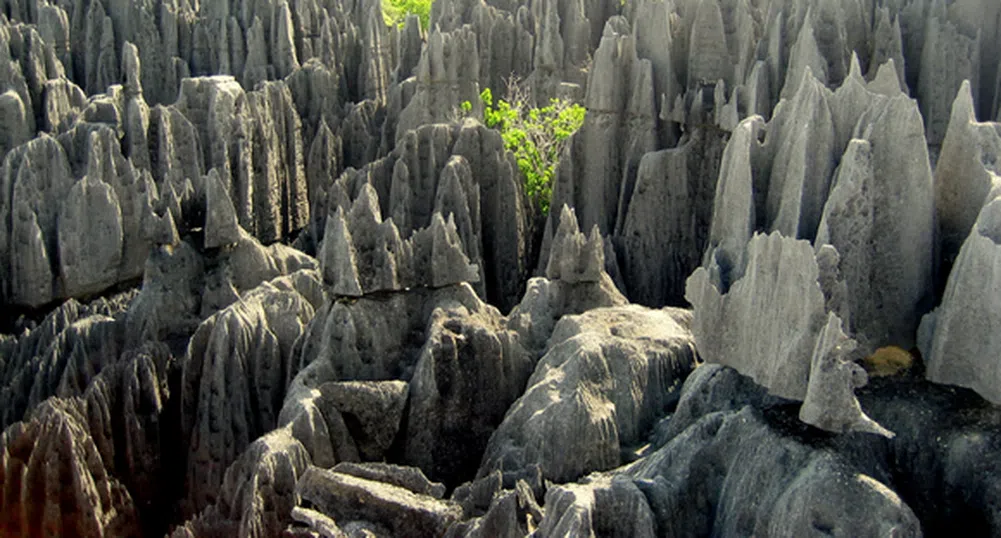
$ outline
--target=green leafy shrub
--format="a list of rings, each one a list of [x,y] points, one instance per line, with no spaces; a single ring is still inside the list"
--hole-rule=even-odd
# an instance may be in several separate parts
[[[432,0],[383,0],[382,6],[383,10],[383,17],[387,25],[392,26],[403,26],[407,16],[410,14],[416,14],[420,20],[421,29],[427,30],[428,29]]]
[[[586,112],[585,108],[567,99],[551,99],[549,105],[540,108],[530,106],[525,92],[519,90],[515,84],[508,84],[509,99],[494,100],[491,90],[487,88],[482,91],[480,98],[484,105],[483,120],[486,125],[499,131],[507,149],[514,154],[518,165],[526,179],[525,190],[544,215],[548,214],[552,196],[552,185],[560,155],[572,134],[582,126]],[[459,106],[466,115],[472,110],[472,104],[467,101]]]

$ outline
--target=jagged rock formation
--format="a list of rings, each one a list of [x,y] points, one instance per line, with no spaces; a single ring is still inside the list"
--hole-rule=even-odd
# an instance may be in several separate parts
[[[316,208],[312,232],[317,243],[331,230],[336,236],[319,256],[330,263],[347,264],[348,254],[341,249],[353,246],[357,275],[372,280],[357,290],[352,283],[353,272],[347,267],[338,267],[337,274],[345,274],[340,293],[353,296],[366,291],[399,289],[416,285],[439,286],[462,281],[477,282],[480,295],[507,310],[518,302],[520,286],[530,267],[531,216],[521,186],[522,178],[512,154],[505,150],[499,134],[470,119],[458,125],[429,125],[407,132],[390,155],[354,172],[348,172],[329,188],[321,207]],[[460,254],[447,245],[455,242],[451,234],[456,233],[465,256],[478,268],[476,278],[451,257]],[[427,270],[422,261],[428,247],[439,254],[431,253],[439,274]],[[346,229],[339,223],[338,208],[343,209]],[[439,214],[442,222],[436,226],[434,214]],[[345,231],[352,241],[350,245],[344,242]],[[423,235],[418,230],[430,227]],[[443,232],[448,242],[440,241]],[[388,250],[393,261],[385,257]],[[409,241],[411,248],[400,243]]]
[[[49,398],[32,409],[22,421],[11,424],[3,434],[3,464],[0,468],[6,487],[0,501],[4,508],[3,532],[15,535],[33,536],[51,532],[89,536],[101,534],[134,535],[162,530],[168,521],[161,505],[174,493],[166,485],[174,464],[173,455],[165,449],[172,432],[158,421],[169,395],[166,381],[170,364],[169,351],[156,345],[110,357],[115,363],[105,365],[85,390],[63,383],[59,398]],[[69,474],[75,478],[68,483],[63,478]]]
[[[188,446],[186,486],[189,510],[198,512],[217,498],[224,472],[253,440],[276,427],[293,358],[293,345],[319,305],[311,305],[308,279],[284,278],[284,282],[259,286],[240,297],[239,301],[215,314],[200,325],[192,337],[180,366],[182,370],[181,401],[181,443]]]
[[[818,525],[852,534],[868,534],[893,531],[904,536],[919,536],[920,532],[914,512],[878,480],[887,480],[888,475],[877,474],[876,478],[856,471],[857,466],[866,466],[836,452],[812,447],[807,440],[787,433],[775,412],[762,413],[745,404],[749,399],[748,389],[730,381],[734,371],[708,365],[698,368],[685,384],[676,420],[686,422],[671,439],[639,461],[610,473],[593,475],[582,483],[555,487],[546,492],[546,515],[538,531],[546,537],[627,528],[632,535],[647,536],[706,533],[713,529],[730,536],[748,533],[785,535],[806,532]],[[683,408],[705,399],[709,405],[693,416],[682,415]],[[751,508],[744,501],[752,488],[761,505]],[[834,498],[847,500],[842,504],[828,500],[833,483],[840,490]],[[711,485],[716,480],[725,481],[729,486],[721,489]]]
[[[522,346],[515,332],[506,329],[496,310],[491,308],[476,313],[435,309],[429,321],[428,338],[421,351],[411,383],[408,415],[404,431],[404,462],[419,467],[436,479],[452,485],[472,478],[483,451],[491,435],[500,423],[509,407],[523,391],[534,364],[533,357]]]
[[[316,386],[323,393],[349,383],[323,384],[328,381],[407,380],[407,416],[395,415],[402,421],[399,435],[390,417],[380,417],[381,428],[389,428],[379,450],[384,453],[397,435],[407,440],[402,446],[403,460],[436,478],[456,485],[459,478],[471,478],[479,462],[478,450],[457,452],[458,447],[483,446],[513,400],[521,393],[534,362],[518,341],[516,333],[507,329],[498,311],[479,300],[467,284],[436,289],[362,297],[353,303],[335,302],[324,305],[307,329],[301,346],[303,359],[310,358],[293,382],[304,398]],[[362,422],[351,434],[360,450],[376,424]],[[358,412],[334,403],[338,414],[358,416]]]
[[[321,385],[319,389],[323,398],[344,417],[345,423],[351,438],[357,446],[359,457],[366,461],[381,461],[389,451],[399,431],[408,397],[409,383],[397,381],[356,381],[334,382]]]
[[[590,238],[580,232],[575,212],[563,205],[558,229],[546,265],[547,278],[531,278],[523,299],[509,314],[509,327],[518,332],[522,341],[529,349],[540,352],[544,350],[557,322],[565,315],[583,313],[594,308],[620,306],[628,303],[606,271],[605,249],[596,227],[592,227]]]
[[[643,154],[656,149],[657,133],[657,109],[651,61],[636,57],[636,39],[629,31],[629,22],[619,16],[608,21],[601,38],[601,43],[594,54],[594,64],[589,75],[588,92],[583,105],[589,110],[584,123],[569,146],[569,157],[562,159],[553,195],[553,207],[568,205],[575,208],[580,216],[581,226],[587,230],[596,225],[602,235],[614,232],[621,199],[628,200],[632,194],[637,168]],[[608,140],[620,140],[615,144],[609,144]]]
[[[380,1],[0,0],[0,333],[0,452],[2,535],[268,536],[423,535],[469,536],[660,535],[944,534],[961,524],[982,535],[998,535],[997,411],[994,283],[997,239],[1001,8],[994,0],[821,1],[815,0],[436,0],[426,29],[411,15],[401,27],[385,25]],[[587,118],[561,157],[549,216],[524,193],[522,172],[500,133],[477,122],[482,89],[501,99],[513,74],[537,106],[562,96],[587,105]],[[911,370],[867,381],[862,365],[879,372],[884,345],[910,350]],[[843,431],[896,432],[892,439]]]
[[[49,532],[71,535],[96,536],[107,534],[126,535],[139,533],[139,522],[133,501],[119,481],[108,475],[95,442],[88,432],[86,418],[71,403],[57,400],[44,404],[35,411],[31,420],[26,423],[16,423],[6,430],[2,437],[4,447],[2,473],[5,486],[2,500],[4,532],[12,535],[39,536]],[[73,481],[69,484],[60,479],[64,476],[71,476]]]
[[[928,340],[922,343],[922,352],[927,362],[927,378],[932,381],[972,388],[988,400],[996,404],[1001,402],[1001,395],[997,388],[997,333],[989,329],[997,322],[996,296],[993,292],[998,272],[999,245],[1001,240],[1001,180],[994,176],[994,180],[990,200],[981,211],[957,257],[947,284],[941,305],[922,321],[921,331]]]
[[[325,521],[328,528],[351,532],[355,529],[381,532],[395,535],[406,534],[417,536],[442,536],[446,529],[460,518],[461,510],[457,504],[437,499],[430,495],[413,492],[401,486],[354,476],[348,474],[311,467],[306,472],[297,487],[298,494],[314,506],[320,512],[309,519],[310,512],[299,511],[305,520]]]
[[[347,220],[342,207],[338,207],[335,215],[328,216],[321,257],[324,280],[332,285],[334,295],[353,297],[380,291],[398,291],[416,286],[441,287],[466,282],[479,282],[479,266],[470,264],[457,231],[454,214],[449,214],[447,224],[438,211],[434,214],[429,227],[416,231],[407,241],[401,241],[399,232],[392,220],[382,221],[376,191],[371,185],[366,184],[353,204]]]
[[[217,500],[193,519],[175,529],[170,536],[174,538],[187,538],[222,535],[239,536],[277,536],[292,522],[293,497],[299,478],[303,476],[309,464],[309,457],[302,445],[285,430],[281,429],[262,436],[253,442],[226,471]]]
[[[75,301],[69,301],[48,315],[38,326],[26,331],[8,343],[3,350],[2,375],[4,388],[0,393],[3,410],[0,421],[5,426],[22,419],[27,412],[51,396],[69,397],[82,395],[104,369],[116,363],[122,351],[123,319],[126,306],[134,294],[126,294],[111,300],[102,299],[83,305]]]
[[[867,431],[890,435],[862,412],[851,393],[866,382],[866,376],[861,367],[852,363],[848,354],[854,346],[842,332],[842,322],[835,312],[827,312],[817,258],[807,242],[794,240],[773,232],[770,236],[755,235],[748,244],[745,273],[724,288],[722,282],[733,277],[713,262],[708,269],[698,268],[689,279],[686,296],[695,309],[692,330],[700,354],[706,361],[731,366],[754,379],[775,395],[804,402],[799,418],[815,426],[833,431]]]
[[[956,96],[935,171],[935,202],[941,231],[942,255],[946,263],[951,264],[970,231],[982,208],[988,200],[987,196],[992,187],[992,178],[1001,172],[997,167],[998,157],[1001,153],[1001,127],[998,123],[976,122],[975,107],[969,81],[964,81]]]
[[[640,160],[636,174],[636,183],[627,207],[620,207],[620,220],[612,239],[617,248],[626,293],[632,301],[655,307],[667,304],[677,305],[684,304],[684,279],[702,262],[702,254],[708,244],[717,176],[725,177],[727,172],[719,170],[719,162],[729,162],[721,155],[725,145],[725,134],[722,130],[705,128],[695,130],[687,141],[679,147],[646,153]]]
[[[609,469],[621,464],[622,453],[639,444],[642,434],[662,412],[676,401],[678,383],[695,364],[694,346],[687,326],[690,320],[685,312],[648,310],[634,306],[613,308],[598,308],[581,315],[563,317],[557,324],[547,345],[548,351],[540,360],[523,395],[513,404],[487,446],[478,475],[482,476],[494,470],[515,471],[536,463],[547,480],[570,482],[592,471]]]

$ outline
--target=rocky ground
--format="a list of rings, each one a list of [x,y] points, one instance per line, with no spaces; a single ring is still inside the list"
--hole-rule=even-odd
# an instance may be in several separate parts
[[[890,536],[1001,535],[1001,89],[1001,2],[981,0],[435,0],[428,31],[412,16],[400,27],[386,26],[377,0],[0,0],[0,537],[129,537]],[[540,104],[564,96],[584,103],[588,116],[560,158],[549,215],[525,194],[523,173],[498,132],[476,121],[483,88],[501,96],[513,74]]]

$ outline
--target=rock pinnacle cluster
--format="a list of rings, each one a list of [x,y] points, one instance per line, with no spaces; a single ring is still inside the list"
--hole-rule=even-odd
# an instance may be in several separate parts
[[[413,13],[389,23],[387,0],[0,0],[0,537],[336,538],[347,537],[736,537],[1001,535],[1001,136],[1001,4],[995,0],[434,0],[426,23]],[[567,99],[587,110],[555,164],[548,204],[528,194],[525,168],[501,130],[483,124],[483,90],[502,100],[516,86],[528,109]]]

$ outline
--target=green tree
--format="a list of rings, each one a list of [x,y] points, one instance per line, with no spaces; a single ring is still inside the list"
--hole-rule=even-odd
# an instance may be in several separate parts
[[[567,99],[551,99],[548,105],[543,107],[530,106],[527,94],[514,83],[509,83],[508,98],[495,101],[490,88],[484,89],[479,96],[484,106],[483,120],[486,125],[499,131],[507,149],[513,152],[520,170],[525,176],[525,190],[545,216],[549,212],[552,195],[552,185],[560,155],[572,135],[582,126],[586,113],[586,108]],[[473,109],[468,101],[461,104],[462,111],[467,114]]]
[[[420,20],[421,29],[427,30],[429,25],[429,19],[431,8],[432,0],[383,0],[382,6],[384,19],[387,25],[392,26],[403,26],[407,16],[410,14],[416,14]]]

